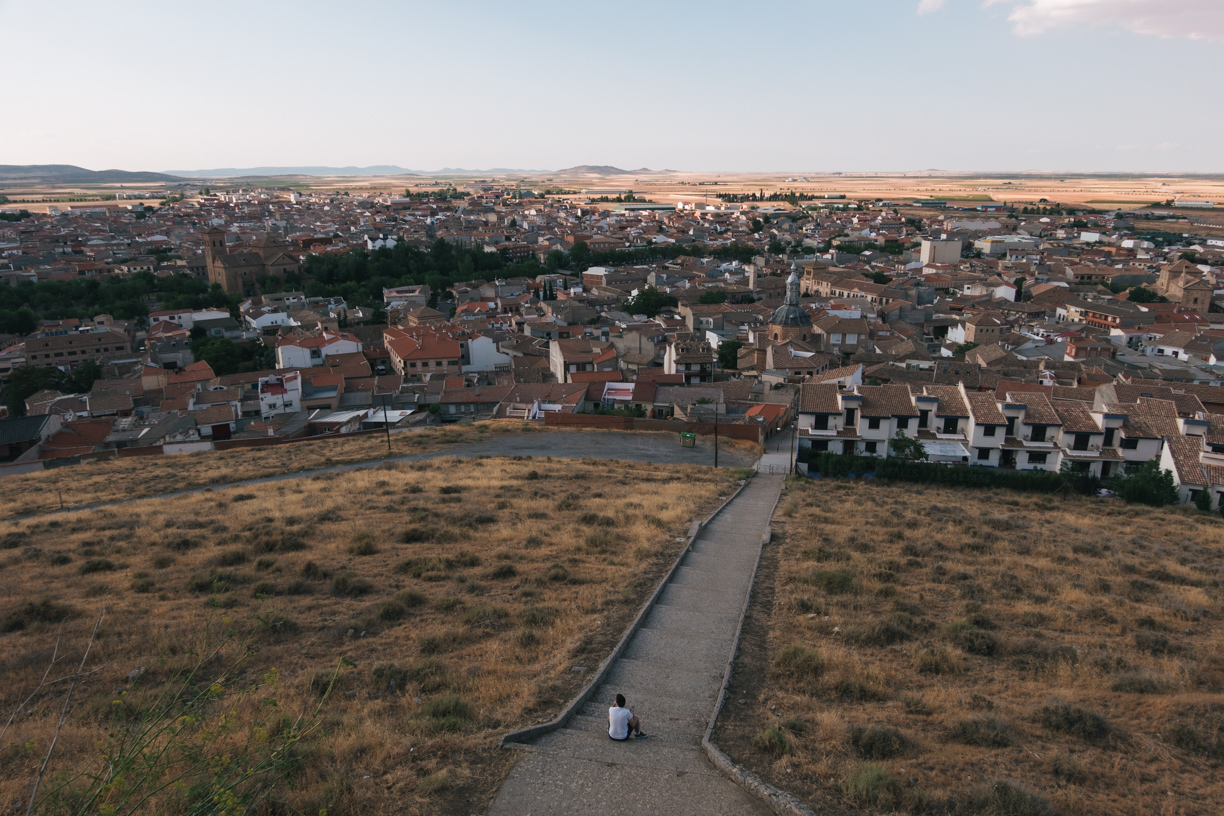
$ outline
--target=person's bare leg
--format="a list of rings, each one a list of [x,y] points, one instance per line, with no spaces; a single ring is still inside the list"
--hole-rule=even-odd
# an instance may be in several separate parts
[[[635,715],[629,719],[628,724],[630,733],[635,733],[641,730],[639,718]]]

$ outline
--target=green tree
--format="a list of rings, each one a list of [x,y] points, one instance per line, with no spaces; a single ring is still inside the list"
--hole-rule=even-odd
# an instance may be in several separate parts
[[[249,362],[252,356],[248,350],[240,347],[228,339],[208,337],[195,338],[190,343],[193,354],[197,360],[206,361],[217,376],[222,376],[237,373],[244,362]]]
[[[785,248],[781,240],[775,237],[768,242],[768,252],[772,254],[782,254],[785,252]]]
[[[1196,492],[1193,499],[1195,506],[1201,511],[1210,513],[1212,501],[1211,493],[1209,489],[1204,489]]]
[[[917,439],[909,437],[899,429],[894,436],[890,439],[888,445],[894,456],[913,461],[927,461],[928,455],[922,443]]]
[[[1130,289],[1128,293],[1128,300],[1135,303],[1153,303],[1155,302],[1164,303],[1168,302],[1168,299],[1154,291],[1146,288],[1140,285]]]
[[[727,299],[727,293],[719,288],[718,290],[710,290],[703,293],[699,298],[699,303],[706,305],[713,305],[725,303]]]
[[[979,344],[975,342],[967,342],[960,345],[956,348],[954,353],[958,355],[963,355],[978,347]]]
[[[101,366],[93,361],[87,361],[71,371],[63,371],[55,367],[39,366],[23,366],[15,369],[10,376],[5,393],[5,403],[9,410],[10,416],[17,417],[26,416],[25,399],[42,390],[55,390],[68,394],[85,393],[90,390],[94,382],[102,376]]]
[[[564,267],[566,259],[564,253],[559,250],[552,250],[545,258],[545,267],[549,273],[555,273]]]
[[[1180,499],[1173,475],[1170,471],[1161,469],[1158,461],[1151,460],[1136,466],[1129,466],[1126,472],[1110,480],[1108,486],[1129,503],[1141,503],[1159,507],[1166,505],[1179,503]]]
[[[725,370],[737,370],[738,366],[738,354],[744,343],[739,340],[727,340],[719,344],[717,351],[718,366]]]
[[[759,233],[763,228],[763,222],[758,218],[753,218],[750,223],[750,231],[753,233]]]
[[[655,317],[664,307],[677,307],[678,303],[676,298],[658,291],[655,287],[646,287],[639,290],[638,294],[625,300],[623,305],[626,311],[632,314],[643,314],[648,317]]]
[[[591,264],[591,251],[589,245],[585,242],[580,240],[574,244],[569,253],[569,261],[571,268],[580,272],[585,271]]]

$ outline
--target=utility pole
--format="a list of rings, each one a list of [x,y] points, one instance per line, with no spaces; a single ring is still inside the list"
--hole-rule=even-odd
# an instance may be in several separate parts
[[[392,451],[390,432],[390,424],[387,406],[387,394],[383,393],[384,425],[386,431],[387,451],[389,457]]]
[[[791,474],[797,472],[797,457],[798,425],[798,410],[802,383],[796,385],[792,403],[793,425],[792,437],[793,441],[793,451],[791,454]]]
[[[714,468],[718,468],[719,441],[718,426],[718,414],[717,401],[714,404]]]

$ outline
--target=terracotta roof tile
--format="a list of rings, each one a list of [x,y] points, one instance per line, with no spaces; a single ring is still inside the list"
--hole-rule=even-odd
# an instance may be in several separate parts
[[[1051,403],[1062,422],[1064,432],[1079,433],[1101,433],[1102,429],[1097,424],[1089,409],[1083,403],[1063,400],[1056,400]]]
[[[1197,437],[1170,436],[1165,441],[1174,464],[1179,482],[1184,484],[1199,485],[1206,484],[1201,461],[1202,441]]]
[[[837,414],[841,412],[837,385],[833,384],[808,384],[801,385],[799,412],[810,413]]]
[[[1007,397],[1007,402],[1025,406],[1024,422],[1028,424],[1051,425],[1061,425],[1062,421],[1048,398],[1044,393],[1034,392],[1008,392]]]
[[[977,424],[1004,426],[1008,423],[1000,408],[994,394],[982,392],[967,392],[966,399],[971,415]]]
[[[881,386],[860,386],[857,391],[863,398],[860,414],[865,417],[917,417],[919,413],[912,400],[909,388],[903,385],[883,385]]]

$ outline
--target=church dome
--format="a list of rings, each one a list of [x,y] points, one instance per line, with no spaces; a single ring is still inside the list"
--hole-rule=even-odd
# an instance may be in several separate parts
[[[795,327],[809,326],[812,322],[811,315],[799,305],[799,282],[797,273],[793,272],[787,282],[787,294],[783,305],[774,311],[771,316],[769,322],[770,326]]]

